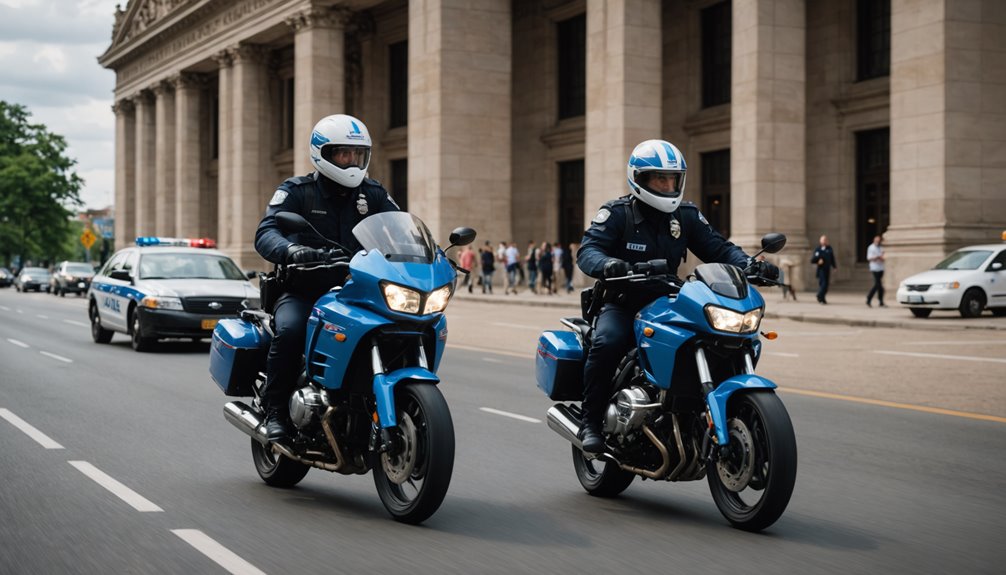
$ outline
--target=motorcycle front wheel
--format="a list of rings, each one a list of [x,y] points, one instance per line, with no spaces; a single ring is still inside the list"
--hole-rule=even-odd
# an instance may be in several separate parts
[[[782,514],[788,505],[795,483],[797,464],[797,448],[791,420],[781,400],[771,391],[756,391],[737,394],[731,398],[728,409],[729,440],[726,451],[709,463],[707,477],[713,499],[722,514],[733,526],[748,531],[759,531],[773,524]]]
[[[430,517],[439,507],[445,497],[451,480],[454,460],[455,440],[452,418],[446,402],[438,388],[429,384],[407,384],[396,391],[396,402],[398,426],[394,430],[396,445],[392,452],[381,454],[373,470],[375,486],[382,502],[394,520],[409,524],[418,524]]]

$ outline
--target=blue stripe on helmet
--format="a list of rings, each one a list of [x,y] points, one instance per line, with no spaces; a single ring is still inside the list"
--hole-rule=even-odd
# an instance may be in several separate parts
[[[636,168],[649,167],[654,167],[658,168],[662,167],[661,161],[659,157],[655,152],[650,156],[633,155],[630,157],[629,164]]]
[[[311,141],[311,145],[319,148],[323,145],[329,142],[329,139],[324,136],[317,131],[313,131]]]
[[[360,134],[361,132],[356,122],[352,121],[351,120],[352,130],[351,134]]]
[[[673,149],[671,145],[666,142],[661,142],[667,155],[670,164],[676,164],[678,161],[677,155],[675,154]]]

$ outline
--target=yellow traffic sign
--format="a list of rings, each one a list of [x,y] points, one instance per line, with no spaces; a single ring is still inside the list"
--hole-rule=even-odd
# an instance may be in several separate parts
[[[85,248],[90,249],[95,242],[96,238],[95,234],[89,229],[85,229],[80,238],[81,242]]]

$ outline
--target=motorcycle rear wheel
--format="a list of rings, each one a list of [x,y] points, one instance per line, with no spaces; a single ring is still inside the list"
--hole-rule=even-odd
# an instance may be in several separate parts
[[[408,384],[397,390],[396,400],[398,427],[394,430],[402,444],[394,455],[381,454],[373,469],[374,482],[381,501],[394,520],[409,524],[418,524],[430,517],[441,505],[446,495],[452,476],[455,447],[455,438],[453,424],[448,406],[439,389],[432,384]]]
[[[587,459],[583,452],[575,446],[572,446],[572,453],[574,468],[578,479],[587,493],[593,496],[607,498],[615,497],[624,491],[632,482],[635,478],[635,474],[622,469],[612,462],[603,462],[597,459]]]
[[[252,457],[257,471],[264,482],[273,487],[286,488],[293,487],[303,479],[310,470],[310,466],[301,463],[290,459],[282,455],[273,452],[270,445],[263,445],[252,437],[251,442]]]
[[[714,501],[722,514],[733,526],[746,531],[759,531],[773,524],[786,509],[794,488],[797,466],[797,448],[791,420],[781,400],[771,390],[740,393],[731,398],[728,410],[732,456],[715,459],[708,464],[707,478]]]

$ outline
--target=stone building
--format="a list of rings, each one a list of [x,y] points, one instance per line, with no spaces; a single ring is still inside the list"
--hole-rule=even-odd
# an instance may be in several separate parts
[[[820,234],[828,234],[839,258],[838,281],[865,276],[865,249],[875,233],[886,231],[890,285],[962,244],[995,241],[1006,226],[1006,3],[995,0],[148,0],[130,0],[116,15],[111,46],[98,61],[116,72],[116,241],[147,234],[211,236],[244,267],[263,267],[252,247],[253,232],[278,181],[310,171],[307,149],[311,127],[324,114],[347,112],[364,119],[375,141],[371,175],[382,181],[400,203],[423,218],[441,241],[458,224],[476,227],[481,241],[577,241],[600,204],[626,192],[624,163],[636,142],[655,137],[671,140],[686,153],[689,169],[687,199],[696,202],[713,224],[747,249],[768,231],[783,231],[791,239],[785,253],[798,286],[813,281],[807,259]]]

